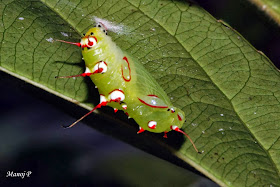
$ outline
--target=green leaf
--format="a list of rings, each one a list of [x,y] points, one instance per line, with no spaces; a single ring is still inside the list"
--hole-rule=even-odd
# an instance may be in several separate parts
[[[40,1],[18,0],[6,0],[1,2],[0,53],[1,70],[26,81],[72,102],[89,109],[93,108],[93,98],[98,98],[98,93],[91,93],[89,88],[94,86],[82,78],[70,79],[55,79],[55,75],[71,75],[81,73],[84,69],[81,65],[81,54],[79,48],[69,45],[56,42],[52,43],[52,39],[60,39],[74,42],[79,41],[80,35],[93,26],[93,16],[101,17],[125,26],[127,34],[123,35],[108,33],[118,45],[140,61],[162,86],[168,94],[175,106],[182,108],[186,114],[187,120],[183,128],[192,138],[198,148],[204,154],[197,154],[188,140],[181,141],[180,136],[174,132],[170,137],[176,144],[165,144],[163,139],[152,138],[157,145],[161,146],[192,166],[222,186],[279,186],[280,176],[279,172],[280,168],[280,74],[267,57],[257,51],[241,36],[226,25],[217,21],[203,9],[193,4],[175,1],[159,0],[84,1],[62,1],[52,0]]]
[[[280,1],[278,0],[248,0],[250,1],[258,7],[259,7],[261,11],[263,11],[271,18],[280,26]]]

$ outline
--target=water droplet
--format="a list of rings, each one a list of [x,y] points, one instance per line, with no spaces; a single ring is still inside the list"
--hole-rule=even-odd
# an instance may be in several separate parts
[[[219,114],[222,116],[224,116],[224,114]]]
[[[50,37],[51,38],[46,39],[48,42],[53,43],[54,41],[54,39]]]
[[[22,21],[23,20],[25,19],[22,17],[17,18]]]
[[[220,128],[219,131],[224,131],[224,129],[222,128]]]
[[[264,11],[267,7],[267,5],[263,5],[262,8]]]
[[[256,114],[256,112],[253,113]]]
[[[60,32],[63,36],[68,37],[68,34],[64,32]]]
[[[196,126],[198,125],[195,123],[190,124],[195,127]]]
[[[202,131],[203,135],[205,132],[206,131]]]

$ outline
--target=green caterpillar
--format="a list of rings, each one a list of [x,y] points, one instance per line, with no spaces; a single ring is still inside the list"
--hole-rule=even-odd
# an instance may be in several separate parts
[[[164,132],[164,137],[167,138],[167,132],[174,130],[184,134],[191,142],[198,153],[198,151],[190,137],[180,129],[185,121],[185,115],[183,111],[173,106],[170,100],[165,92],[155,80],[138,61],[120,49],[111,39],[107,34],[107,30],[102,23],[98,23],[95,27],[90,29],[81,39],[80,43],[75,43],[59,40],[58,41],[73,44],[81,47],[83,58],[85,62],[86,69],[84,73],[78,75],[58,77],[59,78],[66,78],[84,76],[82,77],[89,76],[98,89],[100,96],[100,102],[95,108],[68,127],[71,127],[98,108],[105,106],[110,106],[116,111],[121,110],[136,121],[140,129],[138,133],[144,132],[145,130],[156,133],[160,133]]]

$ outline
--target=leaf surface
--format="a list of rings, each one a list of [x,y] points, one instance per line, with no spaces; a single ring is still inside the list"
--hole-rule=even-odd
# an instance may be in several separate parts
[[[108,33],[118,45],[140,61],[155,78],[167,93],[174,105],[183,109],[186,114],[187,120],[183,128],[192,138],[198,148],[203,154],[197,154],[188,140],[180,141],[180,137],[177,141],[179,148],[169,145],[164,145],[177,157],[190,164],[198,170],[222,186],[278,186],[280,179],[279,173],[280,167],[280,77],[279,72],[267,57],[257,51],[243,38],[234,30],[219,22],[201,8],[193,4],[174,1],[125,0],[117,1],[75,1],[53,0],[39,1],[19,0],[1,1],[0,54],[1,70],[37,86],[88,109],[93,108],[93,98],[98,98],[98,94],[90,94],[89,87],[93,86],[82,78],[70,79],[55,79],[55,76],[72,75],[83,72],[80,49],[76,47],[52,41],[58,39],[77,42],[82,34],[92,27],[94,15],[123,25],[125,29],[125,34]]]

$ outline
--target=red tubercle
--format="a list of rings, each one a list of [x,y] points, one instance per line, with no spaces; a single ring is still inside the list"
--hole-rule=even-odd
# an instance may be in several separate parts
[[[148,122],[148,127],[151,129],[155,129],[156,128],[156,124],[157,124],[155,121],[152,120]],[[151,125],[150,123],[152,122],[155,122],[155,123]]]
[[[129,82],[131,79],[131,72],[130,65],[126,56],[124,56],[123,59],[124,60],[127,62],[129,70],[129,79],[126,79],[123,74],[123,66],[121,67],[122,75],[123,79],[127,82]]]
[[[111,99],[110,102],[115,102],[120,103],[121,99],[120,97],[119,97],[115,99]]]
[[[143,133],[145,130],[141,127],[139,127],[139,132],[138,130],[137,134]]]
[[[92,43],[94,42],[90,41],[88,42],[89,46],[92,46],[94,44]]]
[[[162,137],[167,138],[167,135],[168,131],[164,131],[164,136]]]
[[[103,70],[103,68],[99,68],[93,72],[93,74],[97,73],[101,73]]]
[[[168,106],[157,106],[151,105],[142,100],[143,99],[138,98],[139,101],[144,104],[150,107],[155,108],[168,108]]]

